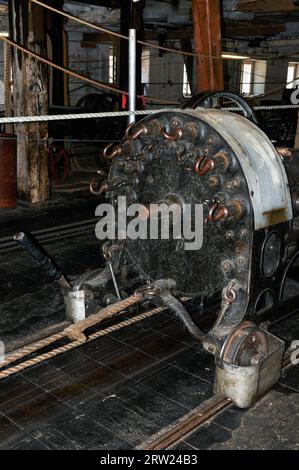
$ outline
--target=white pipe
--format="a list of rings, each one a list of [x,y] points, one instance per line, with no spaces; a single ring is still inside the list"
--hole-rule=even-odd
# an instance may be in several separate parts
[[[129,111],[134,112],[136,111],[136,63],[137,55],[136,48],[137,50],[136,35],[136,29],[130,29],[129,32]],[[129,125],[135,122],[135,115],[130,115],[128,119]]]

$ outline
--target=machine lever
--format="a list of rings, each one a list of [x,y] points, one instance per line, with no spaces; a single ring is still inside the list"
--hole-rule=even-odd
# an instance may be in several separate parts
[[[14,239],[33,259],[52,280],[58,282],[60,286],[66,289],[71,289],[72,287],[60,269],[52,259],[48,257],[46,253],[35,243],[33,241],[30,236],[22,232],[15,235]]]

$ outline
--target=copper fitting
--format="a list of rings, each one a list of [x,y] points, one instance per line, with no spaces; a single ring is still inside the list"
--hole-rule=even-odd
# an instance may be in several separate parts
[[[161,130],[161,134],[166,140],[170,141],[174,141],[181,140],[183,136],[183,130],[180,128],[176,128],[173,133],[174,134],[167,133],[166,129],[164,128],[162,129]]]
[[[103,158],[107,160],[111,160],[115,158],[116,156],[120,156],[122,153],[122,148],[119,146],[114,147],[114,144],[111,143],[104,149],[103,154]],[[109,154],[109,150],[113,150],[110,152]]]
[[[133,127],[134,127],[135,123],[132,123],[127,129],[125,135],[126,139],[135,141],[136,140],[140,137],[142,136],[146,136],[148,134],[148,130],[146,126],[143,125],[142,127],[138,129],[133,133],[131,134],[130,132]]]
[[[209,158],[205,157],[200,157],[197,161],[195,167],[195,173],[199,176],[203,176],[207,173],[215,168],[215,164],[213,160]]]
[[[223,219],[225,219],[228,217],[229,213],[227,208],[223,206],[220,206],[219,203],[215,203],[213,207],[212,207],[206,220],[206,223],[210,222],[211,223],[215,223]]]

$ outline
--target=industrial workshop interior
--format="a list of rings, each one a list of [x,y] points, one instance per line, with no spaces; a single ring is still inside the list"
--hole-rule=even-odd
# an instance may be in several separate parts
[[[299,0],[0,0],[0,450],[39,450],[95,451],[97,463],[130,467],[165,464],[197,465],[203,457],[227,450],[266,454],[258,451],[299,450]]]

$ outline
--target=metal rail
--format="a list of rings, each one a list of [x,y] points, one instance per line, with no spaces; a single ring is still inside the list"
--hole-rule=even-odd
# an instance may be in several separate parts
[[[234,404],[229,398],[216,396],[194,409],[174,423],[153,436],[147,441],[137,447],[136,450],[148,450],[153,451],[162,450],[166,450],[173,447],[219,414],[233,406]],[[282,366],[282,371],[293,365],[291,359],[293,354],[299,351],[299,347],[285,355]]]

